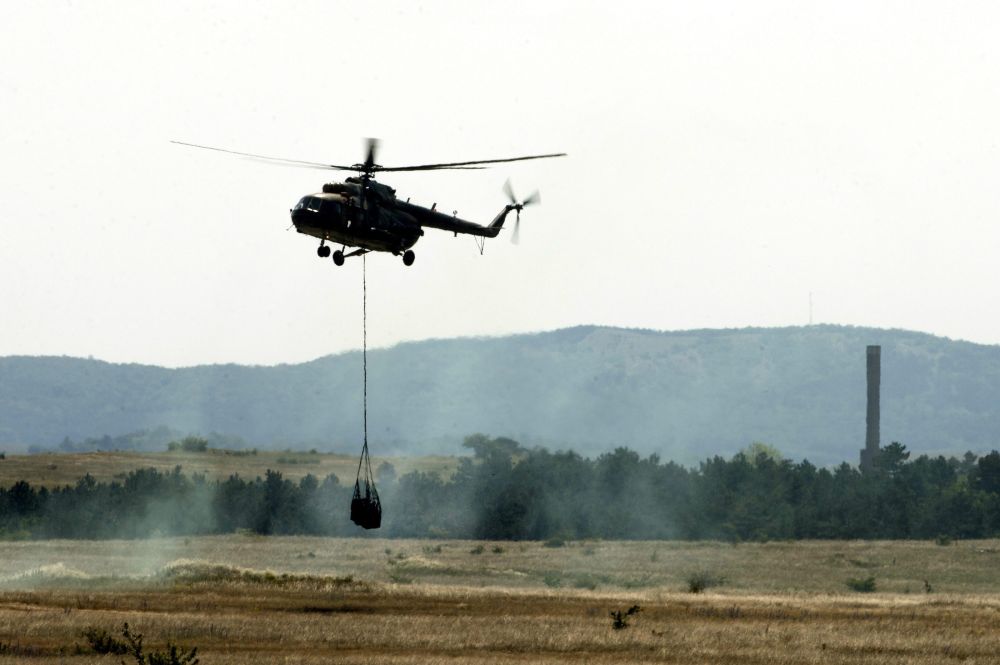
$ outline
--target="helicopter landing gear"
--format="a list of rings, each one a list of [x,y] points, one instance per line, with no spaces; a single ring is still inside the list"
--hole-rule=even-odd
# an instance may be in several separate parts
[[[321,245],[317,249],[317,255],[321,258],[325,258],[329,256],[331,252],[330,246]]]
[[[332,258],[334,263],[338,266],[342,266],[345,260],[345,256],[341,250],[337,250],[332,253]],[[329,248],[326,248],[328,252],[329,252]]]
[[[412,250],[408,250],[404,252],[402,259],[405,266],[409,266],[413,264],[415,259],[415,254]]]

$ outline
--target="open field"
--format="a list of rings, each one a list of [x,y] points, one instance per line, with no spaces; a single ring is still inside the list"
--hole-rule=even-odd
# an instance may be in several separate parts
[[[230,536],[133,541],[49,541],[0,543],[0,663],[118,663],[118,658],[88,654],[81,633],[87,626],[119,631],[124,621],[146,636],[146,645],[161,649],[166,641],[198,648],[202,663],[396,663],[479,662],[880,663],[1000,662],[1000,541],[970,541],[944,546],[923,542],[818,542],[747,544],[636,542],[575,542],[556,547],[540,543]],[[707,571],[722,584],[698,595],[687,592],[687,579],[694,571]],[[643,609],[625,630],[612,630],[609,612],[636,604]],[[877,593],[856,593],[846,587],[847,578],[876,577]]]
[[[185,473],[202,473],[211,479],[224,479],[235,473],[248,480],[263,475],[268,469],[280,471],[286,478],[297,480],[309,473],[321,479],[332,473],[343,483],[353,484],[358,462],[358,455],[277,451],[259,451],[255,454],[211,449],[202,453],[179,451],[156,453],[142,453],[127,451],[79,453],[50,453],[30,455],[8,455],[0,461],[0,487],[9,487],[21,479],[35,486],[53,487],[74,484],[87,473],[99,481],[109,482],[137,469],[153,467],[161,471],[169,471],[180,465]],[[442,473],[446,478],[458,466],[457,458],[440,456],[404,457],[372,457],[375,468],[384,461],[391,462],[399,476],[414,470]]]

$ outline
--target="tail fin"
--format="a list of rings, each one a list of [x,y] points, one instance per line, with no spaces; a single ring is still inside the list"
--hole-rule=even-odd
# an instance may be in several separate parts
[[[484,235],[493,238],[498,235],[504,224],[507,216],[511,211],[516,210],[518,206],[511,204],[507,204],[487,227],[489,233]]]

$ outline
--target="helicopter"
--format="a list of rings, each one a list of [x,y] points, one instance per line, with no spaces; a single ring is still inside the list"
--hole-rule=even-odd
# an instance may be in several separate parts
[[[512,241],[516,244],[519,236],[520,212],[525,206],[540,203],[538,191],[523,200],[518,201],[508,180],[503,187],[509,201],[489,224],[483,225],[436,211],[436,203],[428,208],[397,199],[395,189],[373,179],[376,173],[387,172],[482,169],[492,164],[561,157],[567,153],[558,153],[499,159],[389,167],[375,163],[378,140],[368,138],[365,162],[347,166],[272,157],[177,141],[171,143],[226,153],[277,164],[358,173],[342,182],[325,183],[320,192],[303,196],[289,212],[297,232],[315,237],[321,241],[316,254],[322,258],[330,257],[337,266],[343,265],[346,258],[374,252],[387,252],[401,257],[404,265],[411,266],[416,258],[412,248],[424,233],[424,227],[475,236],[481,252],[486,238],[495,238],[500,232],[510,212],[517,213]],[[328,243],[342,246],[335,252]]]

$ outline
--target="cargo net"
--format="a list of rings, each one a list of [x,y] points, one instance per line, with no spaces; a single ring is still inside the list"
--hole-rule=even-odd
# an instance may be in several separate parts
[[[370,462],[367,441],[365,441],[360,458],[358,472],[351,504],[351,520],[358,525],[366,529],[376,529],[380,527],[382,510],[378,493],[375,484]]]
[[[366,529],[376,529],[380,527],[382,510],[380,501],[375,484],[370,462],[367,437],[367,375],[366,304],[367,298],[364,254],[362,255],[363,287],[363,438],[364,442],[360,459],[353,496],[351,503],[351,520],[358,525]]]

